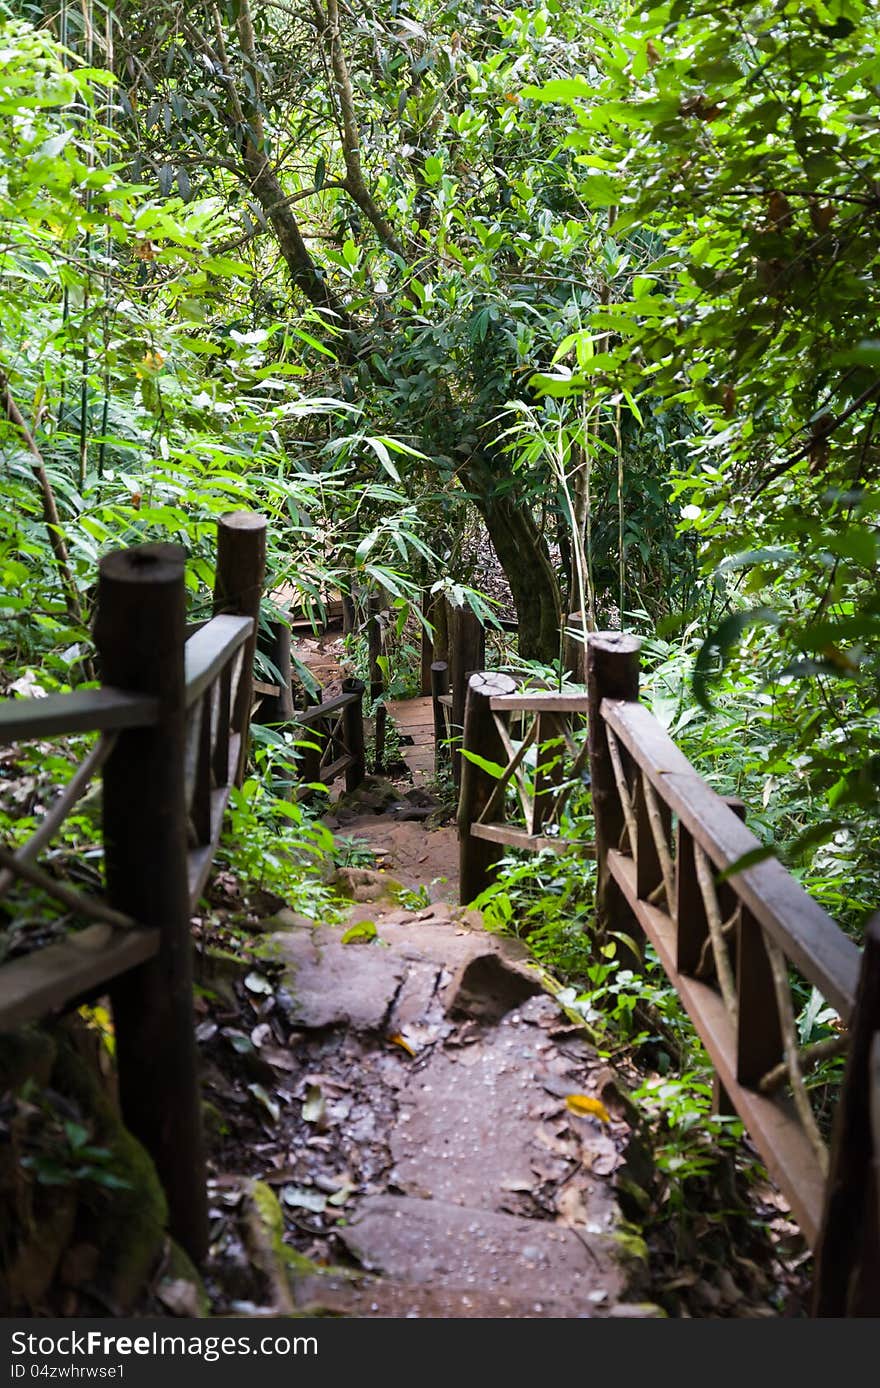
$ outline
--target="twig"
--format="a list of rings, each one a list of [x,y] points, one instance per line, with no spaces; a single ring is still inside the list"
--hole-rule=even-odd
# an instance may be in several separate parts
[[[20,859],[6,848],[0,847],[0,867],[40,888],[63,905],[70,911],[109,924],[115,928],[128,930],[136,927],[136,922],[131,918],[113,909],[99,899],[86,896],[63,885],[42,869],[31,863]]]
[[[106,733],[91,750],[61,794],[43,818],[35,832],[15,853],[16,862],[31,861],[52,838],[83,794],[96,773],[108,758],[117,740],[118,733]],[[0,872],[0,898],[8,891],[15,879],[15,873],[7,868]]]
[[[12,395],[8,379],[0,368],[0,400],[5,417],[19,432],[32,459],[32,471],[40,489],[44,521],[61,583],[66,610],[71,623],[82,628],[86,625],[76,586],[70,566],[70,560],[53,489],[46,472],[44,460],[32,434]],[[89,679],[94,675],[90,667],[87,672]]]

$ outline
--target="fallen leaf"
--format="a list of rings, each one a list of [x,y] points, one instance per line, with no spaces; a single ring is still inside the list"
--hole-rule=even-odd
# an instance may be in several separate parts
[[[276,1069],[292,1072],[297,1069],[296,1061],[287,1051],[274,1047],[263,1047],[261,1057]]]
[[[280,1106],[261,1085],[255,1083],[248,1085],[248,1091],[267,1111],[276,1123],[280,1115]]]
[[[356,1190],[356,1186],[350,1182],[346,1182],[333,1194],[328,1199],[327,1203],[332,1206],[337,1207],[342,1206]]]
[[[416,1056],[416,1052],[401,1033],[396,1033],[388,1037],[389,1041],[403,1049],[412,1057]]]
[[[315,1213],[323,1213],[327,1204],[327,1197],[320,1192],[293,1186],[285,1186],[281,1192],[281,1199],[286,1205],[305,1209]]]
[[[258,1048],[262,1047],[266,1041],[272,1037],[272,1030],[270,1024],[265,1022],[258,1025],[251,1031],[250,1038],[254,1046]]]
[[[610,1123],[610,1115],[602,1101],[585,1095],[575,1094],[570,1094],[565,1097],[566,1105],[570,1112],[579,1117],[593,1116],[598,1118],[605,1123]]]
[[[617,1167],[620,1163],[621,1159],[616,1151],[608,1151],[604,1152],[600,1152],[592,1159],[591,1166],[591,1170],[597,1175],[601,1176],[610,1175]]]
[[[322,1127],[326,1124],[326,1105],[324,1096],[320,1086],[310,1085],[305,1099],[302,1106],[302,1117],[305,1122],[312,1123]]]

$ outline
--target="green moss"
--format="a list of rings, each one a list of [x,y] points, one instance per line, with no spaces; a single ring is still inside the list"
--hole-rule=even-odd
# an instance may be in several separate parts
[[[286,1250],[283,1243],[284,1223],[283,1213],[278,1200],[271,1188],[264,1182],[256,1180],[249,1184],[248,1193],[271,1243],[272,1251],[280,1261],[284,1261]]]
[[[101,1263],[96,1281],[113,1303],[124,1309],[131,1307],[143,1290],[166,1243],[167,1202],[150,1156],[136,1138],[125,1128],[98,1078],[78,1054],[61,1028],[56,1035],[58,1050],[52,1077],[53,1088],[76,1101],[85,1120],[92,1124],[94,1144],[108,1148],[113,1154],[112,1174],[127,1184],[125,1189],[112,1189],[93,1183],[80,1186],[80,1217],[84,1236],[101,1248]]]
[[[648,1248],[640,1231],[634,1225],[622,1220],[608,1236],[617,1246],[625,1261],[646,1265],[648,1261]]]

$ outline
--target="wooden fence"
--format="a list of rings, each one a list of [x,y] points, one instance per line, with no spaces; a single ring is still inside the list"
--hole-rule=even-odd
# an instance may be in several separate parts
[[[253,664],[265,561],[266,521],[250,512],[235,512],[219,520],[213,620],[186,628],[183,549],[173,545],[145,545],[112,553],[100,562],[95,634],[103,687],[43,698],[0,700],[0,741],[7,743],[97,731],[98,741],[34,833],[15,853],[0,848],[0,896],[21,879],[39,888],[91,927],[0,966],[0,1031],[7,1031],[109,992],[113,1009],[120,1101],[124,1122],[149,1150],[168,1197],[170,1230],[197,1262],[207,1252],[207,1211],[201,1109],[193,1015],[190,919],[208,878],[232,784],[242,782],[253,697]],[[103,779],[102,812],[106,899],[86,895],[57,881],[35,862],[98,773]],[[362,686],[355,680],[343,694],[300,715],[317,750],[297,774],[325,782],[344,771],[350,786],[363,774]]]
[[[462,901],[470,901],[493,880],[493,867],[507,848],[573,848],[596,857],[599,928],[651,942],[708,1052],[718,1078],[719,1102],[736,1110],[816,1254],[815,1314],[825,1316],[880,1314],[880,916],[871,923],[862,952],[774,857],[726,874],[761,845],[745,824],[743,805],[723,799],[703,780],[639,699],[638,640],[621,634],[595,634],[587,642],[587,694],[519,692],[505,675],[481,673],[470,678],[465,717],[459,818]],[[840,1016],[840,1033],[810,1046],[799,1046],[791,984],[792,971],[814,986]],[[806,1077],[819,1062],[846,1051],[847,1059],[830,1152],[812,1109]],[[561,810],[588,766],[595,841],[567,843],[559,834]],[[507,786],[513,786],[524,823],[509,822]],[[533,767],[527,777],[522,769],[531,747]]]

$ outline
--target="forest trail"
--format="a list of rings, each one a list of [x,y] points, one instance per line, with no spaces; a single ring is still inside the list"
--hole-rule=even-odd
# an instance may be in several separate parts
[[[312,1260],[290,1279],[296,1310],[351,1316],[508,1318],[646,1316],[657,1309],[636,1299],[644,1280],[638,1242],[622,1218],[614,1190],[615,1174],[625,1167],[631,1132],[612,1071],[587,1040],[583,1026],[565,1014],[524,943],[486,932],[480,912],[458,906],[459,845],[450,810],[425,790],[435,771],[432,699],[387,700],[410,781],[372,776],[330,804],[323,821],[373,866],[342,868],[336,884],[353,902],[342,925],[320,924],[285,909],[265,925],[263,952],[281,972],[276,982],[289,1028],[285,1086],[297,1099],[281,1120],[296,1182],[291,1200],[304,1202],[296,1250]],[[296,634],[291,652],[331,698],[345,674],[342,638],[331,630],[319,636]]]
[[[639,1267],[615,1199],[612,1176],[623,1165],[631,1131],[615,1099],[614,1075],[548,992],[523,943],[486,933],[479,913],[436,900],[414,905],[411,899],[430,871],[434,896],[455,894],[457,843],[454,829],[396,820],[388,813],[362,816],[345,824],[346,835],[371,848],[382,867],[343,869],[344,884],[354,899],[344,926],[315,925],[283,911],[266,947],[282,968],[292,1057],[318,1118],[300,1125],[301,1174],[323,1191],[344,1179],[357,1189],[339,1210],[328,1210],[330,1246],[366,1275],[331,1268],[294,1278],[295,1305],[300,1309],[354,1316],[527,1318],[650,1315],[656,1311],[633,1300]],[[565,1103],[568,1095],[585,1095],[608,1105],[607,1118],[577,1114]]]

